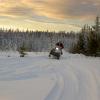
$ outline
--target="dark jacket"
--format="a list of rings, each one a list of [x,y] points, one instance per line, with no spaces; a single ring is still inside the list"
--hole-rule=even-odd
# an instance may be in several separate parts
[[[59,42],[55,44],[57,45],[56,46],[62,47],[60,48],[63,49],[64,47],[63,43]]]

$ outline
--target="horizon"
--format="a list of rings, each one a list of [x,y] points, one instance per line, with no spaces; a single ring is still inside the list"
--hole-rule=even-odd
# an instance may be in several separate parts
[[[80,31],[83,26],[83,25],[87,24],[91,26],[92,25],[94,24],[95,19],[97,15],[100,15],[100,11],[99,13],[100,8],[100,4],[99,0],[78,0],[72,1],[74,0],[62,0],[64,1],[56,0],[19,0],[21,1],[13,0],[9,0],[11,1],[5,0],[0,0],[0,27],[4,27],[5,28],[10,29],[10,28],[15,30],[18,29],[24,31],[22,30],[26,30],[41,31],[53,31],[57,32],[62,31],[68,32],[73,31],[77,32]]]
[[[14,32],[18,32],[16,31],[21,32],[25,32],[25,34],[28,30],[29,34],[31,32],[41,32],[54,33],[66,33],[64,34],[69,33],[78,33],[83,30],[77,31],[67,31],[69,32],[65,31],[56,31],[44,30],[36,30],[26,29],[20,30],[19,28],[13,29],[15,28],[6,28],[2,27],[4,28],[0,28],[0,31],[7,32],[11,31],[13,33]]]

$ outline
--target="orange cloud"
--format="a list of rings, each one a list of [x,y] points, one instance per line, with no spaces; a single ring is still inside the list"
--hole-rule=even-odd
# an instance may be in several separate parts
[[[25,15],[24,16],[34,17],[34,14],[38,16],[42,16],[50,18],[60,19],[71,18],[69,19],[78,18],[83,18],[89,16],[93,16],[99,14],[100,14],[99,10],[100,8],[100,1],[98,0],[83,0],[85,1],[79,0],[62,0],[64,1],[60,0],[19,0],[21,1],[15,0],[9,0],[11,1],[5,0],[1,0],[0,7],[0,16],[3,12],[3,14],[6,13],[6,14],[14,16],[14,15],[16,16],[20,15],[21,16]],[[1,9],[2,8],[4,9]]]
[[[49,18],[58,18],[56,19],[65,18],[83,18],[89,16],[95,16],[93,15],[97,16],[95,15],[100,14],[99,10],[100,8],[100,1],[98,0],[83,0],[85,1],[79,0],[62,0],[64,1],[58,0],[23,0],[23,3],[27,5],[27,6],[31,6],[35,9],[35,13],[36,13],[40,16],[45,16]]]
[[[99,0],[85,0],[83,1],[83,0],[0,0],[0,18],[5,17],[5,19],[7,19],[8,23],[9,21],[8,20],[9,20],[9,18],[15,20],[11,23],[12,25],[14,22],[18,24],[17,22],[20,22],[20,23],[25,24],[26,21],[24,21],[28,19],[28,22],[26,23],[27,25],[25,26],[23,25],[23,27],[30,27],[33,28],[32,25],[37,26],[36,24],[36,22],[34,22],[34,21],[37,21],[38,25],[40,27],[39,24],[41,25],[42,23],[46,23],[46,27],[48,22],[48,28],[47,29],[49,29],[49,25],[50,27],[52,26],[51,24],[53,23],[55,23],[55,25],[53,25],[52,29],[54,26],[56,26],[56,28],[55,29],[57,29],[57,27],[59,27],[59,29],[68,29],[67,27],[69,27],[70,24],[76,23],[75,24],[80,24],[81,23],[82,24],[83,23],[84,24],[85,22],[88,22],[89,23],[89,21],[91,21],[91,19],[94,19],[96,15],[97,16],[97,15],[100,15],[100,11],[99,10],[100,10],[100,1]],[[76,27],[72,25],[69,29],[74,29],[74,28],[77,29]],[[60,26],[56,26],[57,24],[61,24]],[[31,23],[31,24],[27,24],[27,23]],[[43,27],[39,29],[43,29]],[[38,22],[41,22],[41,23],[38,23]],[[12,21],[10,20],[10,22]],[[30,22],[29,20],[31,20]],[[2,23],[4,23],[3,21]],[[63,25],[61,23],[63,23]],[[18,25],[16,25],[17,27]],[[33,23],[32,23],[33,20]],[[45,27],[45,25],[44,26]]]

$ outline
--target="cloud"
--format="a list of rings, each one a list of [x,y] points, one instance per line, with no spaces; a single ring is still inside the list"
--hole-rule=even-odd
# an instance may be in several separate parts
[[[50,18],[57,19],[76,19],[74,18],[81,19],[86,19],[88,17],[92,18],[97,15],[100,14],[99,9],[100,11],[100,1],[98,0],[73,0],[75,1],[71,0],[62,0],[64,1],[60,0],[19,0],[21,1],[15,0],[9,0],[11,1],[5,0],[1,0],[0,3],[0,15],[7,15],[11,16],[9,15],[16,16],[25,16],[34,17],[38,16]]]
[[[26,15],[30,16],[33,12],[34,11],[30,8],[23,7],[19,6],[14,6],[16,7],[11,7],[6,10],[6,13],[10,15],[15,15],[24,16],[28,16]]]
[[[57,7],[59,12],[60,13],[56,13],[56,15],[59,15],[60,14],[64,16],[64,18],[74,18],[83,19],[85,16],[85,18],[89,16],[89,17],[93,17],[94,15],[98,15],[96,14],[100,12],[98,11],[97,13],[97,7],[93,5],[93,2],[87,2],[86,0],[86,4],[84,4],[79,0],[73,0],[75,1],[71,0],[70,3],[69,2],[67,6],[66,3],[67,5],[67,1],[64,3],[66,4],[60,5]]]
[[[33,7],[38,15],[43,16],[45,16],[49,18],[54,18],[58,19],[63,18],[81,18],[89,16],[92,17],[98,14],[100,14],[99,12],[100,6],[100,1],[98,0],[83,0],[85,1],[79,0],[62,0],[64,1],[60,0],[23,0],[24,4],[28,5],[26,6],[31,6],[29,5],[33,6]]]

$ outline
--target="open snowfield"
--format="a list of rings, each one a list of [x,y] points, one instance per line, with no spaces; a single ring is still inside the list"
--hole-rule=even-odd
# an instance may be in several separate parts
[[[59,60],[53,59],[49,59],[48,57],[48,53],[29,53],[23,58],[19,57],[19,54],[16,52],[0,52],[0,100],[100,100],[100,58],[90,57],[83,56],[83,55],[64,53],[63,57]]]

